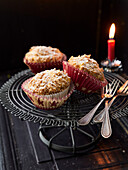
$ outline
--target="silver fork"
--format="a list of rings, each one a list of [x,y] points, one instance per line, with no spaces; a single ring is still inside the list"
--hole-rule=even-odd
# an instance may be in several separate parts
[[[101,135],[105,138],[109,138],[111,136],[112,132],[110,120],[109,113],[108,109],[109,111],[108,106],[108,101],[106,101],[105,106],[105,113],[103,119],[101,130]],[[125,90],[123,91],[127,91],[126,90],[128,86],[127,86]]]
[[[112,134],[112,130],[110,120],[109,113],[107,107],[108,109],[108,99],[105,103],[105,113],[103,118],[103,122],[101,128],[101,135],[105,138],[109,138],[111,135]]]
[[[103,94],[103,96],[101,97],[103,97],[99,103],[87,114],[78,121],[78,124],[83,125],[87,125],[91,120],[98,108],[101,104],[106,98],[110,98],[113,97],[113,96],[115,93],[119,85],[119,80],[115,80],[115,78],[110,85],[110,82],[107,86],[106,84],[105,90],[105,94]]]
[[[128,95],[128,79],[119,89],[117,92],[117,95],[113,97],[111,101],[109,103],[107,109],[109,110],[115,99],[119,96],[124,96]],[[105,113],[105,109],[102,110],[102,111],[93,118],[93,122],[98,123],[98,122],[102,122],[103,120],[103,118]]]

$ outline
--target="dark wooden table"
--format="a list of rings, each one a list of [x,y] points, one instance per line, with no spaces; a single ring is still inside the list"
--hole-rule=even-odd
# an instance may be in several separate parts
[[[38,133],[39,123],[35,124],[32,122],[23,121],[7,112],[0,104],[0,170],[66,170],[64,169],[71,170],[100,169],[128,169],[128,117],[126,116],[120,118],[112,121],[112,126],[113,132],[112,136],[108,139],[101,138],[94,149],[88,152],[81,154],[77,155],[73,155],[55,151],[51,149],[44,145],[38,136],[37,131]],[[0,73],[0,87],[10,76],[9,72],[5,73]],[[10,73],[13,75],[14,72]]]

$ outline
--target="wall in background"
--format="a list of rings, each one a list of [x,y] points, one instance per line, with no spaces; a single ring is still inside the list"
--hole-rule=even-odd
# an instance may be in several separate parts
[[[128,1],[126,0],[109,0],[107,1],[102,1],[102,5],[101,24],[100,34],[99,49],[99,54],[100,58],[104,58],[104,60],[107,56],[107,41],[109,34],[108,35],[110,25],[114,22],[116,26],[116,30],[115,39],[116,40],[115,53],[117,59],[121,60],[124,68],[124,70],[128,75],[128,30]]]
[[[1,55],[0,70],[10,69],[17,68],[27,68],[23,62],[23,58],[25,54],[31,46],[36,45],[43,45],[50,46],[58,48],[69,57],[72,55],[76,56],[83,53],[89,54],[91,53],[93,58],[99,62],[107,57],[107,47],[108,31],[110,26],[112,22],[115,22],[117,28],[116,33],[116,55],[123,60],[127,58],[128,52],[127,46],[128,42],[128,35],[127,31],[128,25],[128,17],[127,13],[128,9],[128,0],[62,0],[23,0],[21,1],[11,0],[0,1],[0,16],[1,20],[0,33],[0,47]]]
[[[96,58],[95,54],[96,48],[97,21],[98,13],[99,1],[87,0],[86,1],[80,0],[53,0],[26,0],[18,1],[14,0],[10,1],[7,1],[0,2],[0,14],[1,18],[0,37],[1,41],[0,42],[1,54],[2,62],[0,62],[0,69],[8,69],[16,67],[25,67],[22,61],[25,54],[31,46],[36,45],[43,45],[50,46],[58,48],[69,57],[72,55],[77,56],[77,55],[86,53],[89,54],[91,53],[94,58]]]

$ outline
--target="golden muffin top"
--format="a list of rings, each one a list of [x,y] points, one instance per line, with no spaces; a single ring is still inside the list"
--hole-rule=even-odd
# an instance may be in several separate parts
[[[34,46],[29,49],[29,52],[26,53],[24,60],[28,60],[28,62],[36,63],[40,63],[52,61],[61,61],[63,57],[63,53],[62,52],[61,53],[59,49],[50,47],[49,45],[49,47],[43,46]]]
[[[76,57],[71,56],[71,57],[68,61],[70,65],[74,66],[74,67],[84,71],[85,72],[86,72],[91,75],[98,79],[98,80],[103,81],[104,79],[104,77],[103,68],[99,68],[99,64],[93,59],[89,57],[92,55],[87,55],[86,54]]]
[[[51,94],[58,93],[64,90],[68,87],[70,86],[70,81],[71,81],[69,76],[65,73],[62,71],[54,69],[50,69],[52,70],[46,70],[36,74],[32,79],[28,82],[27,87],[32,93],[36,93],[40,95],[49,95]]]

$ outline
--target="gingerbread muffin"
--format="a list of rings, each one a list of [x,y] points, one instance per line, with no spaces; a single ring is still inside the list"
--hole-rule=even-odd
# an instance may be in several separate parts
[[[107,81],[104,76],[103,69],[101,68],[99,68],[99,64],[93,59],[89,57],[92,55],[88,55],[84,54],[84,55],[76,57],[73,57],[73,56],[67,61],[69,62],[64,61],[63,64],[63,68],[66,73],[70,76],[75,85],[76,89],[81,91],[85,93],[89,93],[94,92],[99,89],[103,87],[107,84]]]
[[[60,51],[59,49],[50,47],[49,45],[49,47],[43,46],[34,46],[30,48],[29,52],[27,52],[23,60],[24,62],[29,68],[34,74],[35,72],[35,74],[40,72],[46,70],[54,68],[61,69],[62,67],[62,62],[66,60],[67,59],[66,55],[61,52]]]
[[[58,107],[62,105],[68,98],[72,93],[74,89],[74,86],[72,82],[71,83],[71,78],[65,73],[62,71],[54,69],[50,69],[52,70],[46,70],[36,74],[34,77],[30,78],[23,83],[21,87],[30,99],[34,105],[42,109],[53,109]]]

